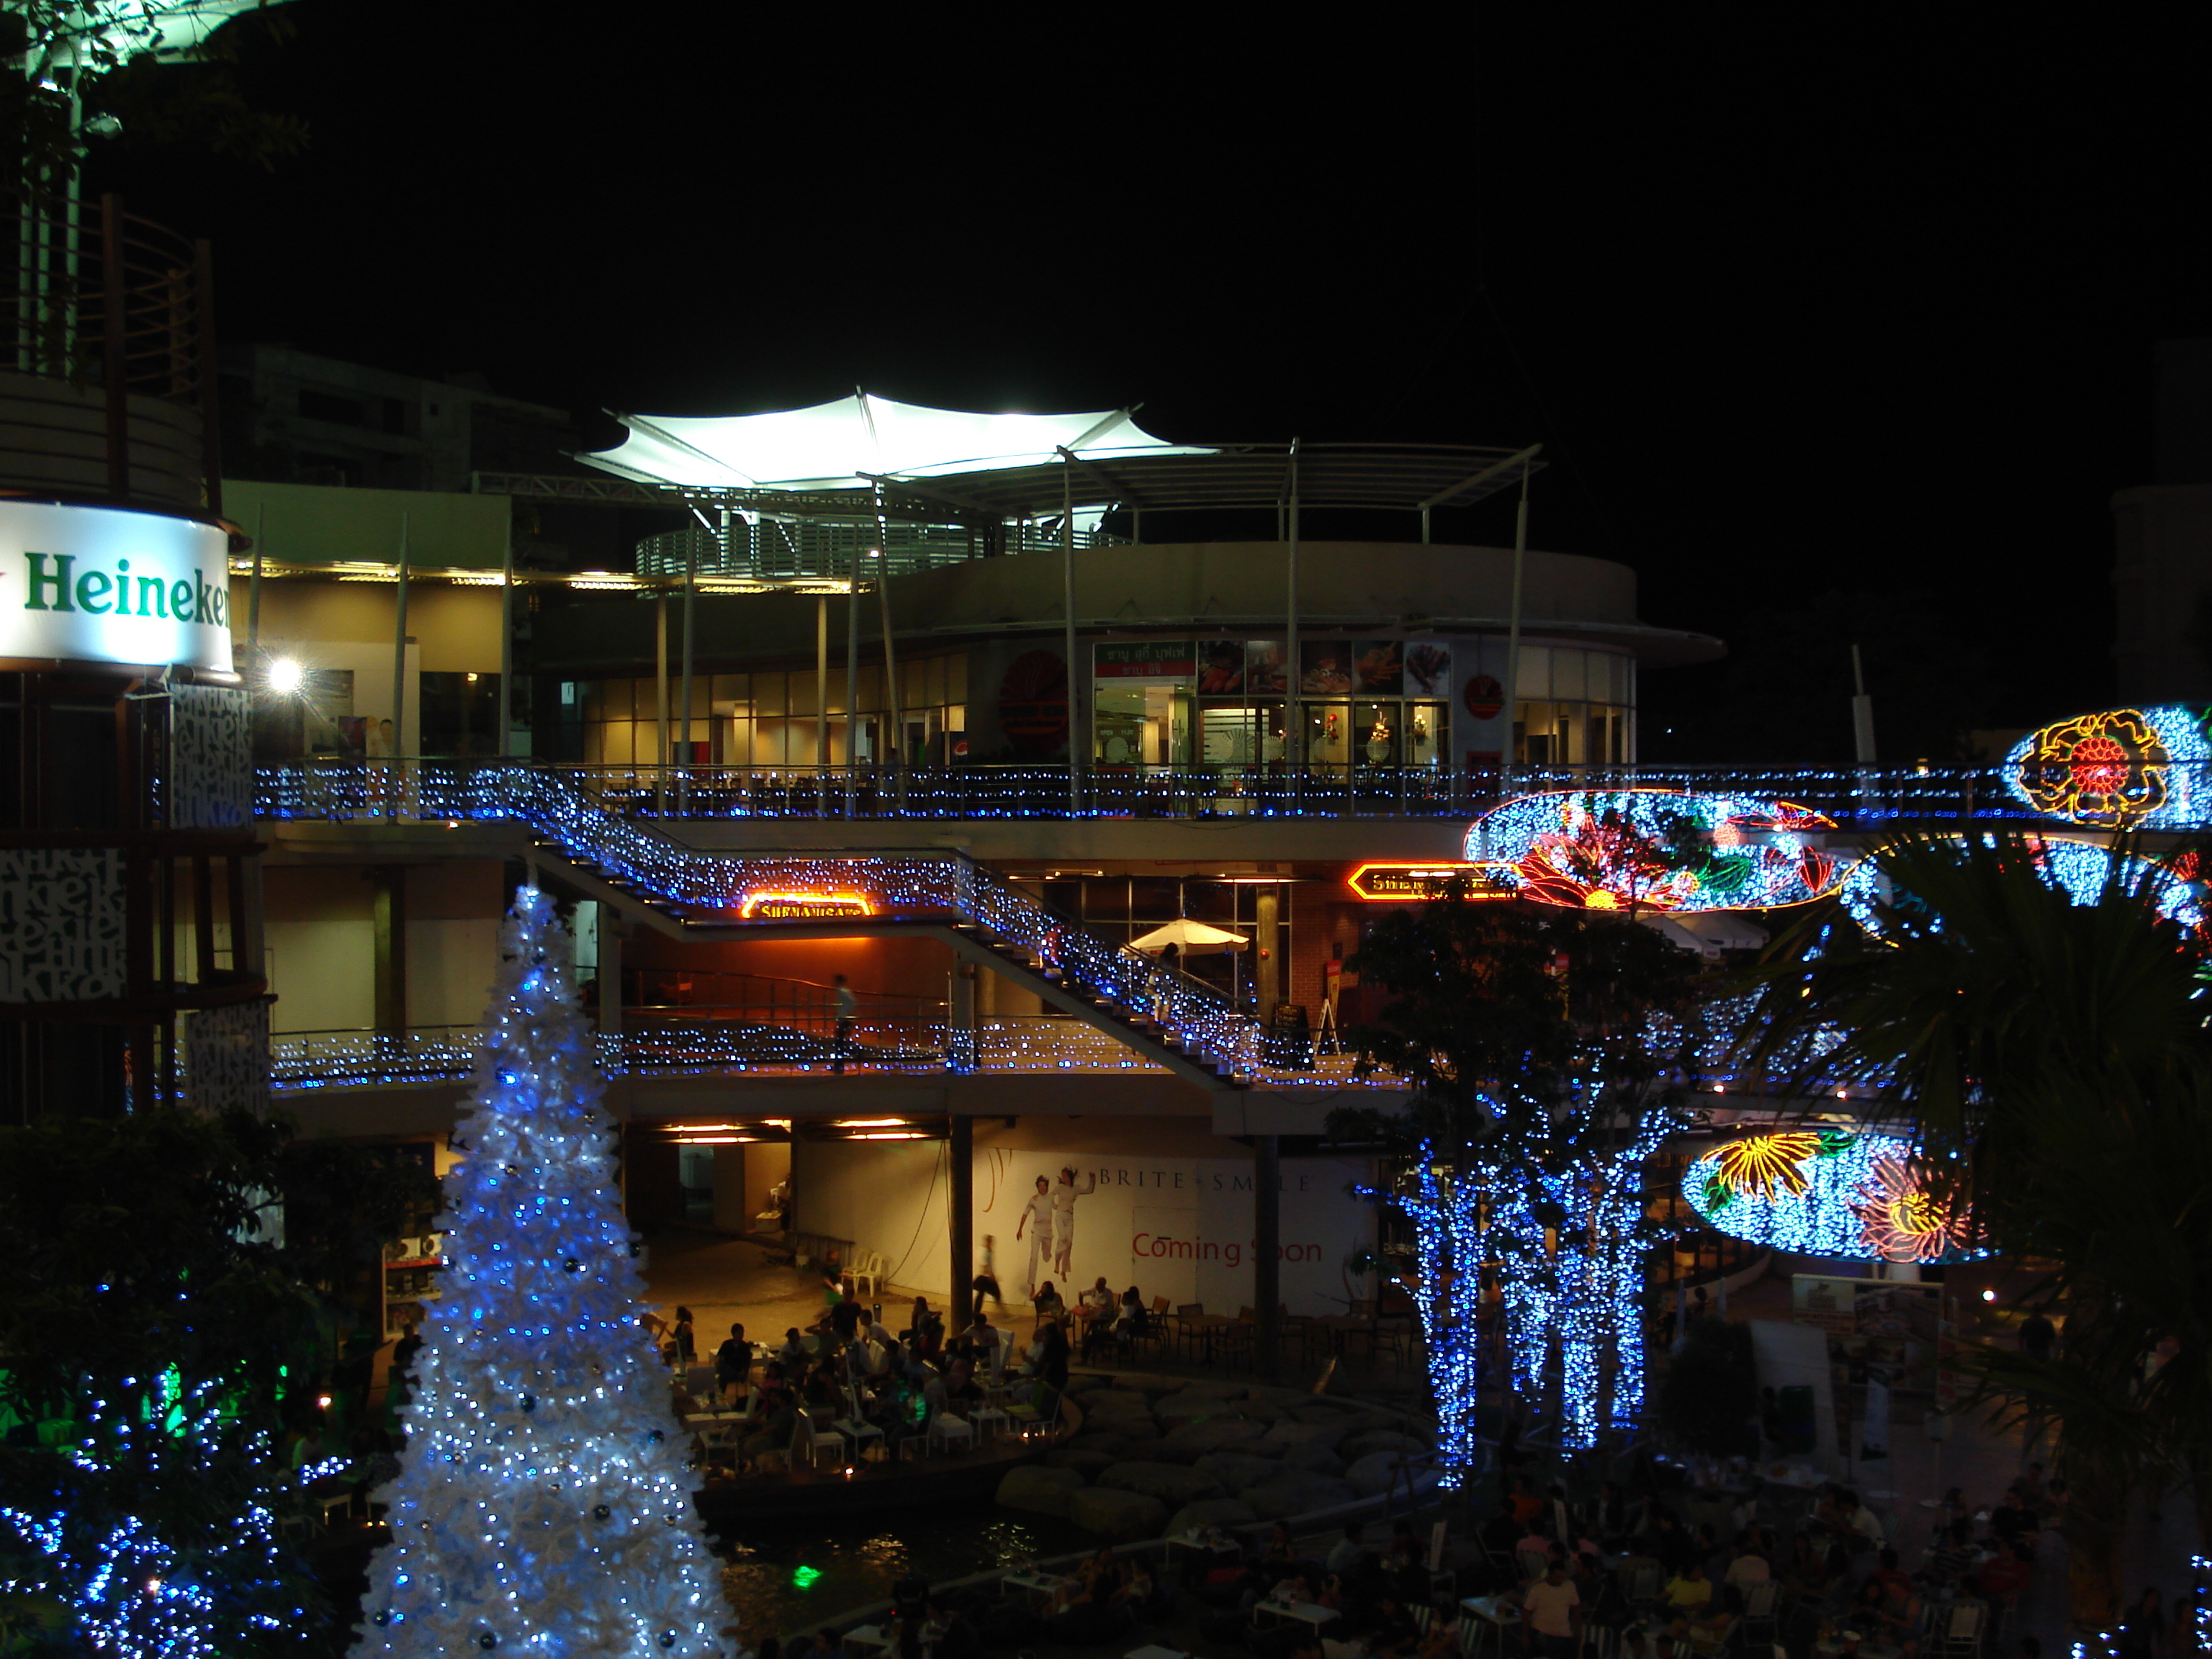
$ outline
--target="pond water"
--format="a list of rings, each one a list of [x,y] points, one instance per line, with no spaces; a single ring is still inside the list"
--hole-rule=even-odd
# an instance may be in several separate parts
[[[999,1567],[1084,1549],[1093,1540],[1061,1521],[1002,1510],[985,1500],[892,1510],[875,1520],[752,1522],[710,1534],[710,1542],[725,1563],[720,1579],[729,1605],[742,1621],[747,1646],[769,1634],[784,1639],[866,1604],[887,1599],[896,1581],[915,1576],[935,1584]]]

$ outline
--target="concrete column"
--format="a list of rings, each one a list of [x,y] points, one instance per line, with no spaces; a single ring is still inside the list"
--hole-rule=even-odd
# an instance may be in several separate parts
[[[1255,988],[1259,1016],[1263,1021],[1271,1018],[1276,1004],[1282,1000],[1281,963],[1277,945],[1279,915],[1279,889],[1271,886],[1255,890]]]
[[[378,1030],[399,1030],[407,1025],[405,893],[405,867],[387,866],[371,872],[374,886],[374,1020]]]
[[[611,906],[603,905],[599,915],[598,977],[599,1030],[605,1033],[619,1033],[623,1028],[623,939],[625,926],[617,920]]]
[[[956,1315],[967,1314],[971,1319],[975,1299],[969,1285],[975,1273],[973,1243],[973,1120],[966,1115],[951,1115],[949,1143],[950,1292],[947,1305]],[[964,1328],[964,1320],[949,1316],[949,1322],[956,1329]]]
[[[1256,1379],[1271,1383],[1279,1376],[1280,1203],[1279,1140],[1274,1134],[1255,1137],[1254,1178],[1255,1237],[1254,1291],[1255,1314],[1254,1373]]]

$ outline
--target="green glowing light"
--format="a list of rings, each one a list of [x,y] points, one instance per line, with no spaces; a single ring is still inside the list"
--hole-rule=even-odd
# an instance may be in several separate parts
[[[792,1576],[792,1582],[794,1588],[802,1590],[807,1589],[822,1577],[820,1571],[806,1565],[802,1565],[795,1569]]]

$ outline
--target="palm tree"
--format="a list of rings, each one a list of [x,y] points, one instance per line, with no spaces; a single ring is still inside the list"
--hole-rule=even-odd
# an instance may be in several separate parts
[[[2205,1029],[2203,957],[2139,886],[2117,877],[2095,904],[2078,904],[2042,878],[2036,845],[2016,836],[1982,840],[1908,839],[1881,854],[1896,896],[1880,908],[1881,937],[1869,937],[1825,907],[1769,951],[1743,1050],[1748,1060],[1790,1076],[1873,1084],[1917,1126],[1929,1180],[1968,1199],[1992,1246],[2062,1263],[2040,1295],[2068,1310],[2064,1358],[2039,1362],[2008,1349],[1982,1348],[1977,1403],[1994,1406],[2002,1419],[2046,1414],[2062,1425],[2056,1465],[2075,1494],[2065,1528],[2075,1556],[2076,1618],[2106,1625],[2117,1612],[2119,1528],[2131,1496],[2177,1474],[2190,1486],[2203,1526],[2212,1507],[2212,1284],[2200,1237],[2212,1190],[2212,1042]],[[2151,1358],[2166,1337],[2179,1339],[2179,1354],[2147,1377]]]

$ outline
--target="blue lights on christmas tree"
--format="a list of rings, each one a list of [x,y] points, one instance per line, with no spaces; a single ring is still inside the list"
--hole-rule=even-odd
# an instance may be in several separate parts
[[[635,1316],[643,1286],[615,1192],[613,1132],[591,1042],[569,981],[566,942],[549,898],[526,888],[508,923],[477,1092],[459,1131],[467,1155],[446,1177],[444,1293],[425,1328],[400,1474],[375,1497],[389,1504],[393,1541],[374,1558],[355,1650],[358,1656],[449,1656],[465,1650],[524,1652],[552,1659],[618,1654],[699,1659],[727,1652],[716,1565],[701,1535],[667,1378]]]

